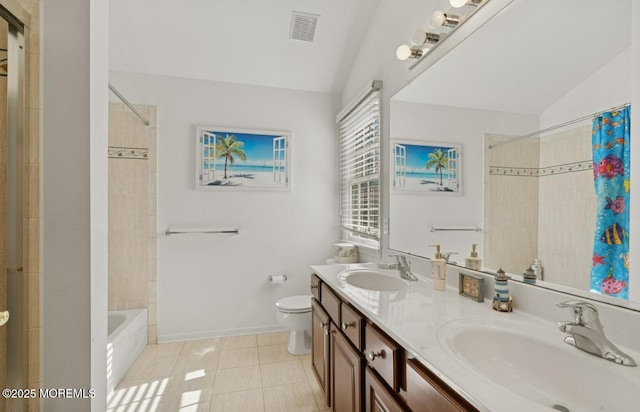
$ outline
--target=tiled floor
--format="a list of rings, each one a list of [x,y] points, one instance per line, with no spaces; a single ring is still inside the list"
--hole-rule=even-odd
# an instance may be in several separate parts
[[[310,355],[290,355],[287,350],[288,333],[283,332],[153,345],[147,347],[108,400],[108,412],[187,411],[236,412],[307,412],[328,410],[312,371]]]

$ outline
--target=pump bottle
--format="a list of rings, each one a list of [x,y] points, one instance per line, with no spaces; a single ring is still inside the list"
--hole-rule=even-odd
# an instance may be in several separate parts
[[[434,257],[431,261],[432,287],[435,290],[439,290],[443,291],[446,290],[446,261],[440,251],[440,245],[439,244],[435,245],[429,245],[436,248],[436,252]]]

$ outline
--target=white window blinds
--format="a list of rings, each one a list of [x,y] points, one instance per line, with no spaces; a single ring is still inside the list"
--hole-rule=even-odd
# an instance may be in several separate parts
[[[381,82],[375,81],[372,86],[354,106],[338,119],[340,141],[340,205],[341,227],[347,231],[347,236],[350,240],[378,247],[380,234],[380,92]]]

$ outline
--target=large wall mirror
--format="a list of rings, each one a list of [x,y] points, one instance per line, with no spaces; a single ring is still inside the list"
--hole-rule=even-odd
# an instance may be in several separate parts
[[[391,99],[391,183],[398,179],[394,141],[442,143],[443,147],[458,146],[457,161],[460,167],[461,191],[453,197],[446,190],[414,191],[390,190],[390,249],[432,258],[431,244],[439,244],[454,264],[464,265],[473,244],[477,244],[485,271],[492,272],[501,267],[510,274],[522,275],[538,258],[543,268],[541,285],[588,292],[594,255],[594,236],[596,225],[596,197],[594,187],[592,124],[593,114],[620,107],[631,101],[632,79],[631,0],[514,0],[472,34],[426,70]],[[413,178],[416,184],[433,185],[439,183],[437,179],[430,179],[426,164],[403,169],[403,179]],[[614,301],[610,290],[593,293],[593,298]],[[615,229],[610,235],[627,235]]]

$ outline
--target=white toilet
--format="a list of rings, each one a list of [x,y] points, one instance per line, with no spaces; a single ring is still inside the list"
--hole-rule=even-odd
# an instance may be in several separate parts
[[[311,353],[311,329],[312,325],[311,308],[311,295],[297,295],[282,298],[276,302],[276,313],[279,324],[290,331],[288,350],[291,354],[299,355]]]

